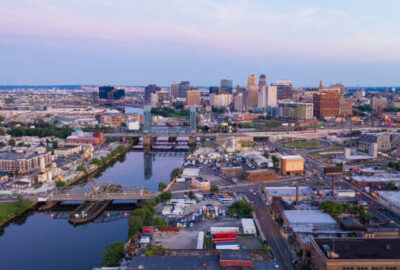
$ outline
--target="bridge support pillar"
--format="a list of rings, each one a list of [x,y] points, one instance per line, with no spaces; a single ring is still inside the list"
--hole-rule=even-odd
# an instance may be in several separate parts
[[[146,137],[148,136],[144,137],[143,138],[143,149],[147,151],[150,151],[152,147],[153,141],[154,141],[152,137]]]

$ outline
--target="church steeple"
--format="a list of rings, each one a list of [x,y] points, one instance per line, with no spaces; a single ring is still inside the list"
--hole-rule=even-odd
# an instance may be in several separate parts
[[[323,86],[322,79],[319,84],[318,91],[318,92],[322,92],[323,90]]]

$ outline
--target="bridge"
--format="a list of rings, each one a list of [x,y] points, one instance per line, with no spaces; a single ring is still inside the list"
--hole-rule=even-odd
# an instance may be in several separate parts
[[[396,130],[399,128],[377,127],[334,127],[330,128],[326,128],[322,129],[316,128],[315,130],[293,131],[294,130],[280,131],[241,131],[229,133],[216,132],[214,133],[194,132],[190,132],[185,130],[180,131],[174,130],[161,131],[143,132],[124,132],[106,133],[105,136],[108,137],[203,137],[207,138],[222,137],[238,137],[242,136],[255,137],[269,137],[273,136],[290,137],[311,137],[309,136],[317,137],[321,137],[326,136],[328,132],[343,131],[350,131],[355,129],[360,130],[379,130],[383,128],[390,130]]]
[[[27,199],[30,199],[45,202],[77,201],[102,201],[125,200],[139,200],[152,199],[161,193],[157,192],[150,192],[145,190],[142,186],[136,185],[123,185],[106,182],[91,182],[89,183],[65,187],[58,187],[48,194],[40,194],[36,196],[28,196]]]

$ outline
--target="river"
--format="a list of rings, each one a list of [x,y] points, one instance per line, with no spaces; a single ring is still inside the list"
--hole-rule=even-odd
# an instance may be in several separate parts
[[[19,218],[13,223],[7,226],[0,238],[0,269],[91,269],[101,263],[103,251],[109,243],[120,240],[125,241],[128,235],[128,227],[127,218],[117,220],[105,223],[91,223],[75,227],[68,223],[68,219],[56,219],[47,214],[32,211],[24,217]],[[96,176],[94,181],[109,181],[126,185],[142,185],[152,191],[157,191],[158,183],[162,181],[168,184],[170,171],[174,168],[181,166],[183,156],[178,157],[172,156],[161,157],[157,156],[144,156],[143,152],[129,152],[125,156],[101,173]]]

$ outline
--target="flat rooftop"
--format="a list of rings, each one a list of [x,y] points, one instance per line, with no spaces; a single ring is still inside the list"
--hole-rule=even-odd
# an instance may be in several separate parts
[[[33,152],[28,154],[24,152],[20,153],[20,152],[11,151],[13,152],[1,152],[0,155],[0,159],[3,160],[11,160],[26,159],[33,158],[39,156],[40,154]]]
[[[316,238],[314,240],[318,246],[323,252],[327,248],[328,248],[338,254],[340,256],[337,258],[328,258],[331,260],[350,260],[354,259],[383,260],[391,260],[395,259],[400,260],[400,239],[348,239],[350,238],[344,239],[340,238],[332,239],[320,239]]]
[[[280,157],[281,159],[290,160],[304,160],[304,158],[302,156],[298,155],[281,155]]]
[[[400,191],[381,191],[377,192],[379,197],[384,199],[395,205],[396,207],[400,207]]]
[[[286,218],[290,224],[297,225],[295,224],[299,225],[303,224],[305,225],[312,224],[337,224],[336,222],[330,215],[323,212],[319,210],[284,210],[283,213]]]
[[[376,182],[395,181],[400,181],[400,174],[382,174],[384,175],[368,176],[354,176],[351,178],[355,181],[360,182]]]
[[[288,186],[284,187],[266,187],[265,190],[269,196],[295,196],[296,194],[296,187],[293,187]],[[314,193],[311,188],[310,188],[306,186],[301,186],[303,187],[299,187],[299,195],[302,196],[310,196],[314,194]]]

